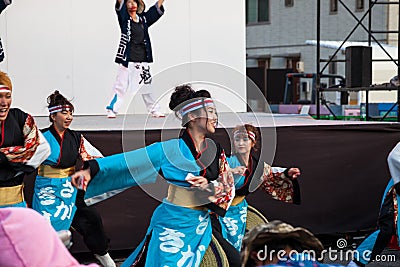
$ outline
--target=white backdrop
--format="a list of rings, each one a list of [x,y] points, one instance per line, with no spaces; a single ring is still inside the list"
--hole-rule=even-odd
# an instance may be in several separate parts
[[[56,1],[46,0],[25,1],[15,0],[0,16],[0,32],[7,57],[0,65],[1,70],[9,73],[14,85],[13,96],[13,106],[22,108],[35,115],[47,115],[46,97],[57,88],[74,102],[76,114],[105,114],[105,107],[111,96],[111,88],[116,76],[117,65],[113,62],[119,41],[119,28],[114,8],[115,0],[87,0],[83,1],[69,0]],[[208,79],[208,74],[215,74],[209,79],[213,83],[218,83],[235,90],[229,95],[217,85],[209,87],[214,98],[228,100],[225,108],[237,111],[245,111],[245,45],[245,1],[216,0],[166,0],[164,4],[166,11],[163,17],[149,29],[153,47],[154,63],[152,67],[155,97],[158,97],[175,85],[193,80]],[[210,71],[209,64],[193,67],[189,65],[184,66],[186,70],[181,76],[175,71],[163,72],[171,67],[194,62],[209,62],[216,63],[216,70]],[[129,106],[128,113],[146,113],[141,97],[133,99],[133,105]],[[162,111],[167,112],[169,92],[161,100]],[[155,0],[145,0],[147,7],[154,4]],[[164,77],[162,81],[156,82],[159,75]],[[128,100],[124,107],[126,112],[129,103]]]

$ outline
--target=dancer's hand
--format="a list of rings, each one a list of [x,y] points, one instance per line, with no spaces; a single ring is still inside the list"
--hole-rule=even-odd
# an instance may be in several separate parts
[[[231,168],[230,171],[231,172],[234,174],[244,175],[244,174],[247,169],[245,166],[237,166],[239,167]]]
[[[200,176],[188,175],[185,180],[190,183],[192,188],[196,187],[205,188],[208,184],[208,180],[204,177]]]
[[[288,171],[289,176],[293,179],[297,179],[296,178],[301,175],[300,169],[298,168],[290,168]]]
[[[90,171],[89,167],[88,169],[78,171],[74,174],[71,177],[71,181],[73,185],[74,186],[79,189],[86,190],[88,184],[91,179]]]

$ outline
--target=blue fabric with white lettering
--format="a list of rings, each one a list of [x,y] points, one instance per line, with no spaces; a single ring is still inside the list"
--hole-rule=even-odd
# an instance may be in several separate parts
[[[71,177],[59,178],[49,178],[38,175],[36,178],[32,203],[32,207],[50,221],[53,227],[56,231],[67,230],[70,228],[76,209],[75,202],[77,193],[77,189],[71,185]],[[42,163],[45,165],[55,166],[62,163],[61,159],[63,159],[66,155],[69,161],[76,162],[77,158],[77,152],[72,158],[70,150],[79,151],[79,140],[75,140],[75,134],[71,135],[65,133],[62,142],[72,141],[67,143],[69,145],[62,154],[59,140],[55,137],[54,129],[50,127],[50,130],[44,131],[43,134],[49,144],[51,149],[51,153],[47,159]],[[63,166],[66,167],[73,167],[71,166]]]
[[[144,148],[103,158],[96,159],[99,169],[90,182],[86,192],[86,198],[94,197],[111,191],[144,184],[150,184],[155,182],[158,174],[162,171],[162,176],[170,183],[185,187],[191,186],[185,179],[189,172],[196,176],[203,170],[197,163],[189,147],[182,138],[152,144]],[[145,243],[148,249],[145,266],[199,266],[206,250],[211,242],[212,228],[208,210],[197,210],[175,205],[165,200],[154,211],[146,236],[151,236],[149,243],[142,242],[122,266],[131,266],[139,257]],[[218,167],[214,173],[218,174]],[[213,154],[217,156],[217,150]]]
[[[165,201],[154,211],[146,236],[151,234],[151,238],[148,247],[146,262],[145,266],[199,266],[206,250],[211,242],[212,228],[208,211],[203,211],[177,206]],[[129,258],[128,257],[121,267],[127,267],[132,265],[138,257],[143,247],[143,241],[136,249]]]
[[[36,178],[32,208],[36,210],[51,222],[52,226],[56,231],[67,230],[70,228],[76,209],[75,202],[77,191],[77,189],[71,185],[71,177],[63,178],[49,178],[38,176]]]

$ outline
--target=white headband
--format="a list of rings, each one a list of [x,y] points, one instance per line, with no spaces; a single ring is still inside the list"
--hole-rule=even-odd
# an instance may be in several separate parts
[[[201,108],[204,106],[211,106],[215,104],[211,98],[206,98],[204,99],[200,99],[189,103],[182,107],[179,111],[182,117],[190,112]]]
[[[255,142],[256,137],[254,132],[250,131],[236,130],[234,133],[234,137],[238,136],[240,134],[247,134],[249,138],[253,140]]]
[[[68,105],[59,105],[57,106],[49,107],[48,109],[50,114],[51,114],[63,111],[64,110],[68,111],[72,111],[72,106]]]
[[[11,92],[11,90],[8,86],[0,84],[0,92],[2,93],[6,92],[7,94],[7,92]]]

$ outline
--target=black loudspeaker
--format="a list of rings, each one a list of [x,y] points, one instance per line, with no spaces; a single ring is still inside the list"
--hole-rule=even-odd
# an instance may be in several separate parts
[[[345,66],[346,80],[346,87],[367,87],[371,85],[372,81],[372,48],[367,46],[350,46],[346,48],[345,53],[346,62]]]

